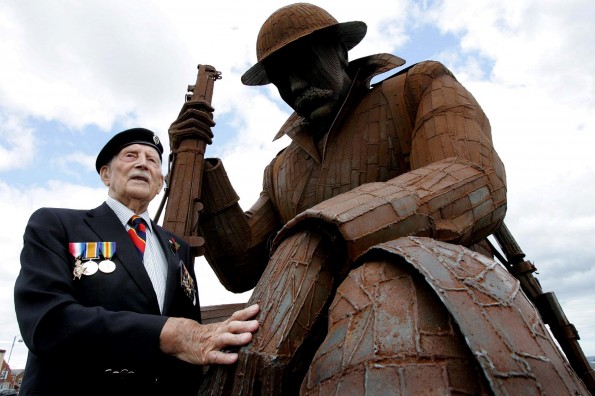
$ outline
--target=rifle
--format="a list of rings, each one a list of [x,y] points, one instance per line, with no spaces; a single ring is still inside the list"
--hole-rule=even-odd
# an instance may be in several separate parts
[[[210,125],[200,123],[194,124],[192,128],[169,131],[171,151],[169,158],[167,180],[163,198],[154,221],[158,221],[162,210],[167,200],[163,227],[180,236],[190,245],[191,254],[196,257],[204,254],[204,239],[200,234],[198,226],[199,214],[203,208],[201,201],[202,177],[206,145],[211,143],[212,134],[210,130]],[[221,74],[212,65],[198,65],[197,84],[188,86],[188,93],[186,97],[186,102],[194,102],[195,107],[206,113],[212,118],[212,109],[210,105],[212,99],[214,82],[221,78]],[[169,193],[172,189],[177,193],[169,198]]]
[[[536,307],[544,321],[548,326],[565,354],[571,366],[592,394],[595,394],[595,371],[591,367],[578,342],[580,338],[578,332],[573,324],[569,322],[553,292],[544,292],[537,278],[532,275],[537,270],[533,264],[525,259],[525,255],[505,224],[503,222],[493,235],[506,258],[488,241],[492,251],[498,259],[520,283],[524,292]]]

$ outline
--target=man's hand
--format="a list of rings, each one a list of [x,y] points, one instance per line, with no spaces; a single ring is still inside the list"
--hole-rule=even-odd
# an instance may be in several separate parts
[[[231,346],[242,346],[252,341],[252,334],[257,330],[259,325],[257,320],[250,320],[259,312],[259,308],[256,304],[235,312],[224,322],[202,325],[192,320],[183,318],[168,318],[161,332],[160,339],[160,349],[165,353],[176,357],[181,360],[198,365],[221,364],[230,364],[235,363],[238,357],[237,353],[229,353],[221,350]]]

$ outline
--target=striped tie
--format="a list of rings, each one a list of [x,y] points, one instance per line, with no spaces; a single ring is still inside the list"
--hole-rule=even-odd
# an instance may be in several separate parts
[[[146,244],[146,227],[145,222],[140,216],[134,215],[130,218],[129,224],[131,227],[128,232],[137,251],[140,256],[141,260],[143,260],[144,253]]]

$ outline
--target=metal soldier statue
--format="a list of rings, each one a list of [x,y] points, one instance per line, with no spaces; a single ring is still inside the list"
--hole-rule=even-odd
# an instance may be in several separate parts
[[[372,77],[405,64],[403,60],[390,54],[377,54],[349,62],[347,53],[365,37],[366,25],[362,22],[339,23],[322,8],[300,2],[277,10],[264,22],[257,39],[257,63],[241,77],[245,85],[275,84],[284,100],[295,110],[276,135],[288,135],[292,141],[265,169],[261,196],[248,212],[244,212],[219,160],[209,159],[203,177],[203,210],[200,226],[206,241],[206,257],[227,289],[238,292],[255,287],[250,302],[261,305],[260,327],[251,344],[242,348],[236,367],[218,367],[209,372],[202,393],[225,394],[336,394],[385,394],[390,388],[411,394],[431,390],[439,394],[454,392],[468,394],[544,392],[554,394],[587,394],[586,389],[558,350],[540,318],[511,275],[493,261],[486,240],[503,222],[506,210],[505,169],[493,146],[489,121],[476,100],[441,63],[430,61],[415,64],[372,86]],[[188,127],[188,119],[205,115],[188,104],[170,130]]]

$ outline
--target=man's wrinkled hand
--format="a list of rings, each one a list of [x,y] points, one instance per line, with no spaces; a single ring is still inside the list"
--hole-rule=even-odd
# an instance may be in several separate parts
[[[253,319],[259,311],[258,305],[253,305],[233,313],[231,317],[222,322],[203,325],[189,319],[179,318],[168,318],[162,330],[160,337],[160,347],[163,352],[186,362],[199,365],[220,364],[232,364],[236,362],[238,357],[237,353],[223,351],[230,347],[239,347],[249,343],[252,339],[252,333],[256,332],[259,325],[257,320]]]

